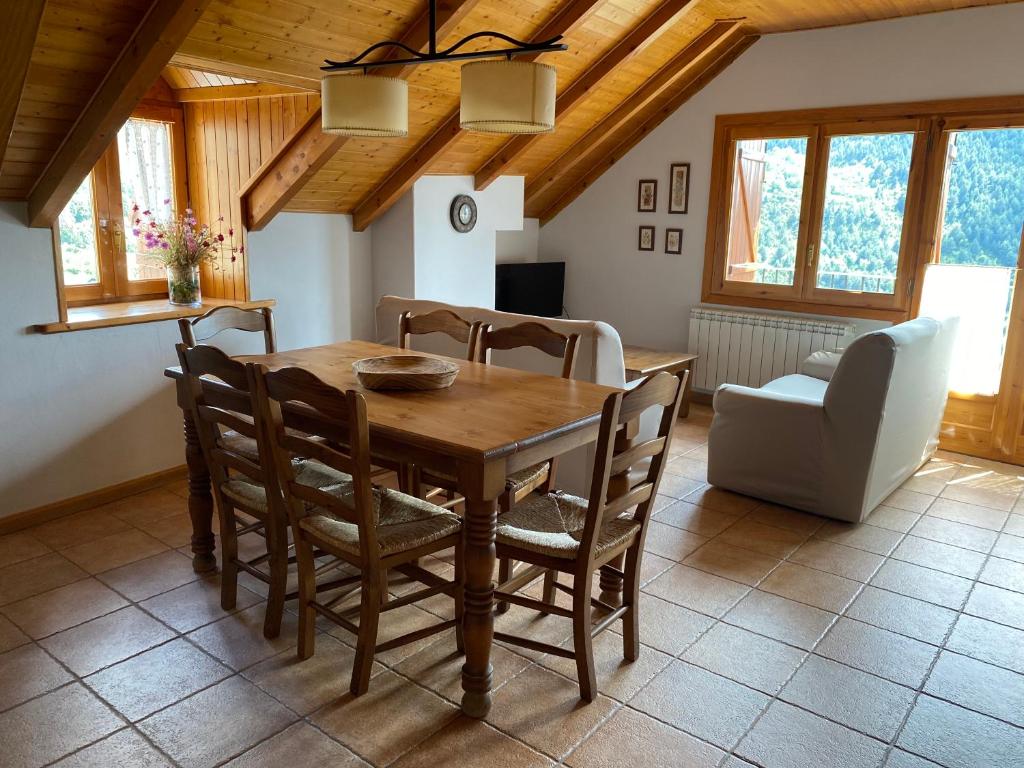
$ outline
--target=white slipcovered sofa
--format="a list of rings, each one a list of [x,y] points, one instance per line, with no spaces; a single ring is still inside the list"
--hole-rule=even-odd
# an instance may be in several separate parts
[[[379,300],[376,309],[377,342],[397,347],[400,315],[406,311],[419,314],[447,308],[467,320],[487,323],[497,328],[530,321],[541,322],[559,333],[580,335],[574,379],[615,387],[625,387],[625,372],[621,339],[616,330],[605,322],[546,318],[497,311],[479,307],[459,306],[433,301],[386,296]],[[567,454],[559,462],[557,485],[560,489],[585,496],[589,490],[589,481],[593,460],[593,445]],[[555,375],[560,375],[561,362],[535,349],[494,350],[491,359],[492,364]],[[438,333],[412,338],[411,345],[418,350],[464,358],[466,347]],[[649,424],[642,419],[640,433],[656,430],[656,423]]]
[[[784,376],[757,389],[727,384],[718,388],[714,400],[715,416],[710,430],[708,480],[715,486],[836,519],[860,522],[934,453],[948,390],[948,383],[957,319],[922,318],[860,336],[842,353],[819,353],[807,359],[800,374]]]

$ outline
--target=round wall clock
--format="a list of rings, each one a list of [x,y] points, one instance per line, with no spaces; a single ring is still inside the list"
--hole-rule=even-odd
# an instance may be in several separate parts
[[[463,233],[467,233],[473,229],[477,220],[477,206],[473,198],[468,195],[458,195],[453,200],[450,207],[450,219],[452,227],[458,232]]]

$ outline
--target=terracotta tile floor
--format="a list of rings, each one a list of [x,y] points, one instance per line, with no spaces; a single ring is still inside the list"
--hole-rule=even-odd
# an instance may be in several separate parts
[[[601,696],[589,706],[578,702],[573,665],[560,658],[500,647],[494,649],[494,707],[486,722],[466,720],[458,712],[460,664],[451,632],[381,656],[368,695],[355,700],[346,692],[354,652],[349,635],[335,630],[318,635],[316,656],[302,664],[294,660],[295,616],[288,612],[280,639],[262,639],[263,596],[260,583],[243,576],[234,613],[220,610],[217,577],[197,578],[190,568],[182,482],[0,539],[0,762],[5,766],[431,766],[703,766],[952,768],[1024,764],[1024,470],[942,452],[860,526],[837,523],[709,488],[705,482],[708,409],[696,407],[690,419],[680,424],[644,566],[641,660],[622,662],[620,635],[607,632],[594,644]],[[569,626],[559,617],[536,618],[516,607],[498,622],[556,643],[568,640]],[[384,618],[382,636],[408,631],[431,617],[420,608],[406,608]],[[440,573],[451,573],[449,556],[426,563]],[[425,607],[444,615],[451,606],[438,598]]]

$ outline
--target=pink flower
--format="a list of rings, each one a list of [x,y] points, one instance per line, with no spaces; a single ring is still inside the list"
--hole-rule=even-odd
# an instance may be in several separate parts
[[[169,205],[171,201],[170,198],[166,198],[163,202],[164,205]]]
[[[228,235],[233,237],[234,236],[234,232],[233,228],[229,228],[228,233]]]
[[[139,211],[139,207],[137,203],[135,204],[133,204],[132,209],[133,212],[135,212]]]
[[[219,234],[217,235],[217,239],[219,242],[223,242],[224,240],[225,239],[223,234]]]
[[[160,243],[161,248],[167,251],[170,247],[169,243],[165,241],[164,241]]]
[[[152,216],[151,211],[147,210],[143,210],[143,215],[148,216]]]
[[[244,254],[244,246],[240,246],[238,249],[238,253],[240,254]]]

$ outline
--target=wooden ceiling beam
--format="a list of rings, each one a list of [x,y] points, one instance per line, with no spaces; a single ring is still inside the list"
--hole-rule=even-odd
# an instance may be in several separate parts
[[[260,83],[293,87],[309,91],[319,91],[320,78],[280,72],[258,67],[226,61],[193,51],[194,43],[186,40],[185,47],[174,55],[168,64],[174,66],[214,74],[254,81]]]
[[[29,221],[31,226],[48,226],[55,220],[147,91],[159,77],[173,54],[200,17],[211,0],[155,0],[125,45],[31,191],[28,201]]]
[[[629,126],[604,142],[600,160],[587,171],[556,200],[542,211],[538,217],[542,225],[547,223],[592,184],[631,149],[736,60],[745,51],[759,39],[758,34],[744,34],[717,48],[717,54],[702,71],[678,84],[678,89],[660,106],[644,115],[638,124]]]
[[[603,56],[589,67],[557,97],[555,113],[556,123],[585,98],[603,80],[631,59],[643,51],[674,25],[693,7],[695,0],[664,0],[658,7],[638,24]],[[475,174],[475,188],[480,192],[505,172],[515,159],[541,138],[544,134],[517,136],[507,141]]]
[[[321,111],[318,107],[281,147],[278,152],[260,167],[239,192],[244,219],[249,230],[261,230],[334,155],[346,141],[348,137],[323,133],[321,125]],[[448,36],[469,12],[478,0],[442,0],[437,7],[437,36],[439,41]],[[411,48],[422,51],[429,43],[429,12],[425,11],[407,27],[401,38],[401,42]],[[376,69],[378,75],[405,78],[411,71],[412,67],[405,65]],[[391,48],[385,60],[407,56],[404,50]]]
[[[173,89],[173,94],[177,101],[184,103],[247,99],[274,96],[302,94],[310,94],[310,90],[291,86],[262,83],[247,83],[219,86],[194,87]]]
[[[353,226],[356,231],[362,231],[391,207],[457,139],[461,131],[459,112],[457,108],[433,133],[421,142],[383,182],[379,185],[356,206],[353,216]],[[560,12],[532,36],[530,42],[544,41],[559,35],[564,35],[587,20],[603,2],[603,0],[571,0]],[[533,61],[541,54],[528,54],[516,58],[524,61]]]
[[[684,78],[691,77],[694,70],[706,66],[709,59],[713,59],[718,47],[741,35],[740,21],[716,21],[650,77],[647,81],[616,108],[535,177],[528,181],[525,194],[526,208],[530,209],[553,186],[579,164],[587,161],[607,137],[614,134],[635,119],[652,103]]]
[[[33,49],[45,5],[45,0],[21,0],[8,8],[5,14],[4,32],[0,41],[0,70],[3,74],[0,84],[0,164],[2,164],[9,143],[26,79]]]

